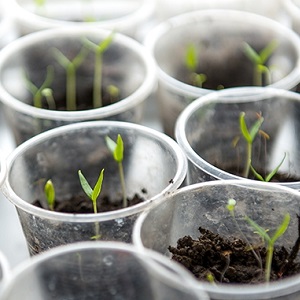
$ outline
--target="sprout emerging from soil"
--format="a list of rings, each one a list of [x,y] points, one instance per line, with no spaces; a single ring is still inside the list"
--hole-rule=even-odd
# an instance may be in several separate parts
[[[126,190],[125,179],[123,167],[124,147],[123,141],[121,136],[122,135],[118,134],[116,142],[112,140],[109,136],[106,136],[106,143],[108,148],[111,152],[113,155],[114,159],[117,163],[119,168],[119,173],[122,190],[123,198],[123,208],[127,207],[128,203],[127,204]]]
[[[278,227],[274,234],[270,236],[265,229],[260,226],[255,222],[247,216],[245,218],[246,220],[250,225],[261,237],[265,242],[266,244],[267,249],[267,253],[265,267],[265,278],[266,282],[269,282],[270,280],[271,269],[275,242],[285,233],[289,225],[290,219],[290,214],[286,213],[282,222]]]
[[[51,211],[54,211],[55,201],[55,189],[53,183],[51,179],[49,179],[46,183],[44,187],[44,191],[48,206]]]
[[[193,44],[189,44],[187,47],[186,51],[185,60],[185,64],[187,68],[191,73],[192,71],[191,78],[192,84],[198,87],[202,88],[207,79],[206,75],[202,73],[197,73],[198,63],[199,65],[198,59],[198,55],[196,46]]]
[[[253,220],[247,216],[245,216],[245,219],[249,224],[262,239],[266,244],[267,252],[265,266],[265,281],[268,282],[270,281],[271,268],[274,250],[274,245],[277,240],[285,233],[289,225],[290,221],[290,216],[287,212],[284,217],[283,221],[278,227],[273,235],[271,236],[267,233],[268,231],[260,226]],[[235,224],[242,236],[249,246],[250,249],[258,261],[260,266],[262,267],[261,259],[255,251],[253,247],[244,234],[240,228],[236,220],[234,211],[236,206],[236,200],[230,198],[226,207],[230,213],[233,219]]]

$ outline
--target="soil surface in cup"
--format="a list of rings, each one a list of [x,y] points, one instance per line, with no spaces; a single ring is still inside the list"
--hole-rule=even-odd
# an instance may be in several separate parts
[[[235,59],[231,57],[232,63],[227,62],[226,64],[222,64],[218,65],[217,62],[204,62],[203,57],[200,58],[202,63],[194,72],[190,72],[184,65],[178,71],[177,78],[182,81],[190,85],[195,86],[201,87],[207,89],[216,90],[233,87],[244,86],[253,86],[253,67],[245,57],[239,57]],[[201,74],[206,77],[201,86],[197,81],[197,75]]]
[[[201,281],[212,281],[216,283],[232,283],[253,284],[265,282],[264,268],[265,264],[267,251],[264,245],[252,245],[253,249],[261,259],[260,264],[252,252],[249,244],[242,240],[234,237],[226,239],[201,227],[199,229],[201,236],[196,240],[189,236],[184,237],[179,239],[176,247],[169,246],[169,250],[172,254],[172,259],[180,263],[193,273],[195,277]],[[287,249],[283,246],[275,247],[272,263],[272,268],[270,280],[272,281],[277,280],[300,273],[300,263],[293,258],[293,255],[297,256],[297,252],[299,248],[299,237],[292,249]]]
[[[220,48],[215,49],[213,46],[201,49],[199,49],[199,52],[196,58],[197,65],[193,71],[183,63],[178,69],[176,76],[177,79],[190,85],[196,86],[207,89],[218,90],[226,88],[257,85],[254,81],[254,63],[246,55],[242,45],[237,46],[235,47],[225,47],[221,50]],[[249,43],[258,54],[265,46],[262,41],[253,41]],[[261,85],[265,86],[270,84],[268,76],[262,75],[261,81],[262,79]],[[266,59],[265,66],[269,67],[269,59]],[[199,73],[202,78],[206,78],[202,81],[200,78],[200,85],[199,82]]]
[[[293,176],[287,173],[282,173],[278,172],[271,178],[270,182],[284,183],[285,182],[295,182],[300,181],[300,177]],[[222,167],[221,165],[215,164],[216,167],[221,169],[231,174],[233,174],[240,177],[244,177],[242,172],[240,171],[238,171],[238,167],[226,168]],[[256,169],[256,172],[261,175],[265,178],[268,174],[266,174],[265,170],[261,169]],[[260,180],[252,173],[254,172],[250,172],[248,179],[256,180]]]
[[[66,213],[81,214],[85,214],[94,213],[93,208],[93,204],[91,200],[84,196],[76,195],[68,200],[60,201],[56,201],[54,209],[57,212]],[[117,210],[123,208],[122,199],[118,199],[117,201],[112,201],[107,195],[97,201],[97,208],[98,212],[105,212]],[[131,199],[127,198],[128,203],[128,207],[144,202],[144,198],[137,194],[135,194]],[[40,200],[36,200],[33,204],[34,205],[41,208],[44,208]]]
[[[117,87],[113,86],[110,86],[105,89],[102,89],[102,107],[108,106],[121,100],[122,95],[120,95]],[[92,101],[93,97],[92,92],[93,94],[92,89],[87,89],[85,95],[86,96],[81,96],[77,103],[77,111],[84,110],[89,110],[94,108],[93,105]],[[42,108],[45,109],[62,111],[66,111],[67,109],[66,105],[66,101],[64,97],[55,97],[54,101],[54,105],[45,99],[42,102]]]

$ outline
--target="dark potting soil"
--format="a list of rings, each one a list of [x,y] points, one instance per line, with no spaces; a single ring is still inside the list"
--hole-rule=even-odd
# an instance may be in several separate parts
[[[91,200],[84,196],[77,195],[79,196],[73,196],[71,199],[62,201],[56,201],[54,209],[57,212],[79,214],[84,214],[93,213],[93,205]],[[122,199],[112,203],[108,197],[103,197],[97,202],[97,206],[98,212],[105,212],[117,210],[123,208],[122,203]],[[131,199],[127,199],[128,201],[128,207],[141,203],[145,200],[136,193]],[[36,200],[32,205],[43,208],[42,204],[41,204],[40,200]]]
[[[205,74],[206,80],[203,84],[202,88],[216,90],[226,88],[242,86],[253,86],[253,65],[245,55],[245,54],[241,52],[237,52],[235,57],[230,53],[227,54],[225,59],[221,61],[217,58],[218,59],[200,57],[199,60],[201,63],[195,73],[201,74]],[[193,79],[192,72],[187,69],[183,64],[180,70],[179,69],[176,77],[180,80],[190,85],[195,85]]]
[[[267,46],[268,37],[263,35],[260,36],[256,34],[252,36],[249,34],[245,40],[239,42],[239,38],[234,38],[226,39],[217,31],[213,37],[209,37],[212,39],[202,41],[199,46],[199,52],[197,60],[199,62],[195,73],[199,74],[203,74],[206,76],[206,80],[203,84],[202,88],[216,90],[227,88],[245,86],[254,86],[253,75],[254,65],[246,55],[243,48],[242,43],[247,42],[258,53]],[[176,77],[177,79],[190,85],[195,85],[192,72],[183,63],[177,71]],[[269,84],[263,76],[262,86]],[[269,59],[266,63],[267,66]]]
[[[180,263],[193,273],[196,278],[202,281],[208,281],[209,275],[213,276],[214,282],[219,283],[235,283],[252,284],[265,282],[264,271],[266,256],[266,248],[259,245],[254,248],[259,257],[260,255],[263,268],[261,268],[256,258],[250,249],[248,244],[242,240],[235,238],[226,239],[201,227],[199,229],[201,236],[196,240],[189,236],[185,236],[177,241],[177,247],[169,246],[169,250],[172,254],[172,259]],[[291,251],[283,247],[275,247],[272,264],[271,281],[280,279],[300,273],[300,263],[294,261],[299,249],[300,238],[299,237]]]
[[[77,111],[81,110],[85,110],[94,109],[92,101],[93,98],[92,91],[87,89],[85,95],[81,101],[78,101],[77,106]],[[112,104],[122,99],[122,96],[118,95],[118,96],[111,95],[107,92],[106,91],[102,91],[102,107],[104,107]],[[55,97],[55,110],[61,111],[65,111],[67,110],[66,106],[66,102],[65,98],[61,98]],[[42,108],[45,109],[50,109],[46,99],[44,99],[42,103]]]
[[[295,182],[300,181],[300,177],[297,177],[293,175],[291,175],[287,173],[283,173],[277,172],[272,178],[270,181],[271,182],[282,182],[280,183],[287,182]],[[238,167],[226,168],[222,168],[222,166],[218,166],[218,164],[215,164],[216,167],[226,171],[227,172],[231,174],[233,174],[237,176],[243,177],[242,171],[238,170]],[[269,174],[266,174],[265,170],[256,169],[257,173],[262,175],[264,178]],[[248,178],[248,179],[257,180],[258,180],[252,172],[250,171]]]

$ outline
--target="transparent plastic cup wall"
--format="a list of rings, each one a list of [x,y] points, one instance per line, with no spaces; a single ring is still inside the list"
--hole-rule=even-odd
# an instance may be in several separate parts
[[[87,1],[75,0],[50,0],[39,6],[36,1],[30,0],[12,0],[6,5],[9,5],[17,31],[21,35],[29,34],[36,31],[53,28],[69,26],[75,26],[80,27],[85,26],[91,28],[102,28],[112,30],[123,33],[132,37],[139,37],[139,31],[149,22],[155,11],[156,5],[156,0],[109,0],[101,1],[93,0]]]
[[[176,142],[164,134],[141,125],[125,122],[103,121],[95,121],[68,125],[53,129],[33,137],[16,148],[8,158],[7,178],[3,186],[3,192],[6,198],[13,203],[16,207],[29,250],[32,255],[59,245],[80,241],[89,240],[96,235],[95,225],[99,224],[101,240],[112,240],[126,242],[131,242],[132,227],[138,215],[165,194],[177,189],[185,180],[187,169],[186,157]],[[79,169],[94,188],[101,170],[105,168],[101,194],[98,200],[101,206],[101,200],[108,196],[112,204],[122,200],[122,190],[120,182],[118,165],[107,147],[105,139],[106,135],[116,141],[118,133],[122,136],[124,147],[124,155],[123,166],[125,177],[127,198],[131,199],[136,193],[143,199],[142,203],[112,211],[95,213],[65,213],[48,210],[46,199],[44,195],[44,183],[50,178],[55,186],[57,203],[63,202],[77,195],[84,195],[78,176]],[[32,204],[39,198],[43,209]]]
[[[283,15],[282,4],[280,0],[261,0],[258,6],[253,0],[202,0],[200,1],[196,0],[182,1],[164,0],[160,4],[159,9],[157,13],[160,19],[164,19],[184,13],[193,11],[197,10],[210,9],[227,9],[245,11],[254,13],[268,17],[272,19],[281,21],[283,19]]]
[[[300,94],[295,92],[278,89],[262,87],[245,87],[228,89],[203,96],[192,103],[182,112],[176,123],[176,140],[188,158],[189,164],[187,179],[188,184],[218,179],[245,179],[233,171],[243,170],[246,162],[247,148],[245,141],[241,138],[237,145],[233,146],[234,140],[241,136],[239,120],[241,112],[245,113],[247,123],[249,127],[257,120],[257,114],[261,114],[264,119],[261,129],[270,137],[265,141],[259,134],[253,144],[252,165],[265,171],[262,175],[268,174],[277,167],[285,155],[287,155],[278,171],[287,175],[285,182],[275,182],[291,188],[300,189],[300,182],[296,178],[300,178],[299,167],[299,128]]]
[[[69,60],[73,59],[83,48],[83,40],[86,38],[97,44],[111,35],[111,31],[93,28],[86,28],[71,27],[52,29],[33,33],[13,41],[0,52],[0,99],[3,104],[5,118],[14,136],[17,145],[39,133],[55,127],[86,120],[112,120],[139,123],[143,120],[144,102],[147,100],[151,101],[151,96],[155,89],[157,80],[154,60],[148,51],[138,42],[124,35],[116,33],[107,51],[103,54],[102,73],[102,87],[113,85],[117,87],[121,95],[121,99],[111,104],[99,108],[71,111],[33,107],[32,102],[33,96],[29,89],[25,74],[35,87],[40,88],[47,77],[47,67],[53,66],[54,79],[50,86],[55,101],[64,97],[66,90],[66,70],[56,61],[54,54],[54,47],[67,56],[70,55]],[[88,94],[93,85],[94,67],[94,54],[91,50],[83,63],[78,67],[76,73],[76,99],[78,107],[85,104],[92,96]]]
[[[299,193],[295,190],[280,186],[256,181],[244,180],[218,180],[190,185],[174,192],[162,199],[149,210],[144,212],[138,219],[134,229],[133,240],[138,249],[151,249],[171,258],[168,246],[176,247],[178,239],[190,235],[194,240],[200,237],[199,226],[225,238],[237,238],[244,239],[240,232],[241,231],[253,245],[261,244],[261,237],[253,232],[253,228],[245,221],[245,214],[262,227],[269,230],[270,235],[275,232],[286,214],[289,213],[291,218],[287,231],[276,241],[275,248],[283,246],[290,251],[299,236],[297,212],[299,212]],[[210,298],[216,300],[235,300],[239,299],[252,300],[272,299],[281,300],[294,300],[299,299],[300,291],[300,274],[292,276],[265,284],[263,283],[257,284],[217,283],[217,286],[208,282],[198,281],[193,287],[196,291],[199,283],[208,293]],[[226,206],[231,198],[236,199],[235,218],[240,228],[239,230],[236,225]],[[296,260],[300,259],[298,254]]]
[[[9,269],[9,265],[8,260],[2,252],[0,252],[0,292],[2,288],[2,281],[4,276],[8,276],[7,275]],[[2,184],[3,184],[6,178],[6,162],[5,157],[4,157],[2,152],[0,150],[0,192],[1,190]]]
[[[253,86],[253,67],[243,52],[243,43],[246,42],[259,52],[272,41],[277,41],[278,45],[267,64],[277,66],[272,69],[272,82],[267,85],[288,90],[296,87],[300,80],[300,41],[298,35],[289,28],[275,21],[265,17],[247,12],[221,9],[208,9],[195,11],[179,15],[164,21],[149,32],[144,43],[151,51],[156,61],[158,69],[159,86],[157,94],[157,98],[164,130],[169,135],[174,136],[175,124],[177,118],[182,110],[195,99],[218,89],[218,85],[222,85],[226,88],[241,86]],[[201,68],[201,73],[205,74],[208,82],[204,82],[203,87],[193,86],[189,81],[185,64],[186,48],[193,43],[199,52],[198,63]],[[204,86],[210,81],[218,81],[208,89]],[[240,65],[243,60],[243,69]],[[246,59],[247,69],[244,61]],[[234,74],[238,74],[235,78]]]
[[[191,300],[208,300],[208,296],[204,291],[196,292],[189,287],[194,278],[180,266],[175,263],[171,263],[168,259],[152,251],[139,251],[131,245],[113,242],[84,242],[56,248],[46,252],[25,262],[16,268],[5,282],[3,291],[0,296],[0,300],[19,299],[29,300],[52,299],[63,300],[68,299],[79,300],[83,299],[138,300],[142,299],[161,300],[173,299],[178,300],[184,299]]]

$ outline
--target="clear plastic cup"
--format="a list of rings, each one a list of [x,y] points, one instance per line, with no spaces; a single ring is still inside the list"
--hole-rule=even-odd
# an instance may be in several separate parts
[[[66,26],[89,27],[103,28],[120,32],[130,36],[135,37],[139,31],[150,19],[156,7],[156,0],[107,0],[103,1],[91,0],[86,1],[78,0],[46,0],[44,5],[39,6],[33,0],[11,0],[10,8],[15,21],[16,28],[19,34],[23,35],[40,30]]]
[[[192,300],[208,300],[207,294],[203,291],[197,293],[189,288],[193,278],[179,265],[152,251],[139,251],[131,245],[113,242],[82,242],[50,250],[25,262],[16,268],[5,282],[3,292],[0,297],[1,300],[18,299],[30,300],[51,299],[63,300],[67,299],[78,300],[84,299],[137,300],[143,299],[156,300],[165,300],[170,299],[179,300],[183,299]]]
[[[156,61],[158,68],[159,87],[157,97],[162,121],[165,132],[170,136],[174,136],[174,128],[176,120],[182,110],[195,99],[218,89],[242,86],[250,86],[255,85],[253,81],[253,64],[246,56],[243,49],[244,42],[248,43],[258,52],[275,40],[278,44],[268,62],[268,66],[272,66],[272,80],[263,84],[288,90],[296,87],[300,80],[300,41],[296,33],[278,22],[256,14],[240,11],[220,9],[208,9],[189,12],[166,20],[154,28],[145,39],[145,44],[151,51]],[[202,86],[193,86],[188,79],[189,73],[185,63],[185,58],[188,46],[194,44],[199,51],[198,63],[201,71],[207,79]]]
[[[187,170],[187,162],[185,156],[176,142],[168,136],[144,126],[126,122],[102,121],[95,121],[66,125],[40,134],[17,147],[8,158],[7,169],[7,177],[3,187],[3,193],[16,207],[29,250],[31,255],[44,251],[53,247],[78,241],[88,241],[100,234],[100,240],[131,242],[132,229],[134,222],[141,212],[157,201],[162,196],[176,189],[184,182]],[[110,198],[110,202],[114,203],[122,199],[122,190],[120,181],[118,165],[107,147],[105,139],[107,135],[115,141],[119,133],[122,137],[124,145],[124,154],[123,167],[125,176],[126,194],[130,200],[136,193],[144,200],[140,203],[108,212],[88,213],[66,213],[49,210],[44,193],[44,185],[48,179],[52,179],[56,192],[57,203],[64,202],[77,195],[84,195],[78,176],[80,169],[93,188],[101,171],[105,168],[101,194],[98,201],[101,203],[106,196]],[[37,198],[41,201],[42,208],[32,204]]]
[[[286,231],[275,243],[275,247],[285,246],[288,251],[292,248],[299,236],[298,227],[299,200],[300,195],[297,191],[281,186],[247,180],[218,180],[186,186],[166,196],[139,217],[134,228],[133,242],[140,249],[151,249],[171,258],[168,246],[176,247],[178,239],[190,235],[194,240],[200,237],[199,226],[225,238],[239,238],[245,241],[244,235],[252,245],[261,245],[261,238],[245,220],[246,215],[263,228],[268,230],[268,234],[272,236],[282,221],[286,213],[290,213],[290,222]],[[192,289],[196,290],[203,287],[208,293],[211,299],[243,299],[247,300],[278,299],[288,299],[295,300],[299,298],[300,292],[300,273],[280,280],[257,284],[218,283],[214,284],[207,282],[199,281],[193,285]],[[240,227],[238,228],[226,206],[230,198],[236,199],[235,218]],[[298,253],[296,260],[300,259]]]
[[[253,142],[251,164],[263,177],[275,170],[285,156],[285,158],[277,173],[286,174],[285,178],[281,177],[283,181],[271,182],[269,184],[279,184],[300,190],[300,185],[298,134],[299,128],[300,94],[290,91],[264,87],[244,87],[242,88],[234,88],[212,93],[197,99],[182,112],[176,124],[176,139],[188,158],[189,164],[187,180],[188,184],[219,179],[245,179],[242,174],[247,160],[247,144],[242,137],[239,120],[240,114],[244,111],[248,130],[255,123],[259,113],[264,119],[261,130],[269,136],[265,139],[260,132]],[[235,147],[234,142],[239,140]]]
[[[39,89],[47,77],[47,69],[52,66],[54,71],[54,78],[50,86],[55,100],[64,99],[66,92],[66,71],[57,61],[54,55],[54,48],[58,49],[71,60],[83,49],[83,38],[87,38],[95,43],[99,43],[110,35],[111,31],[93,28],[86,28],[70,27],[68,28],[60,28],[37,32],[18,39],[8,45],[0,53],[0,99],[3,104],[4,113],[9,126],[15,138],[17,145],[39,133],[59,126],[81,121],[106,119],[139,123],[143,120],[143,105],[147,99],[151,102],[151,96],[156,87],[156,75],[155,64],[152,57],[142,45],[134,40],[124,35],[116,33],[110,46],[103,55],[102,72],[102,87],[116,86],[120,94],[120,100],[99,108],[71,111],[32,107],[32,100],[33,96],[29,88],[28,79]],[[78,68],[76,74],[77,103],[80,110],[80,105],[85,103],[92,98],[91,91],[93,87],[94,69],[94,52],[90,51],[84,61]]]

